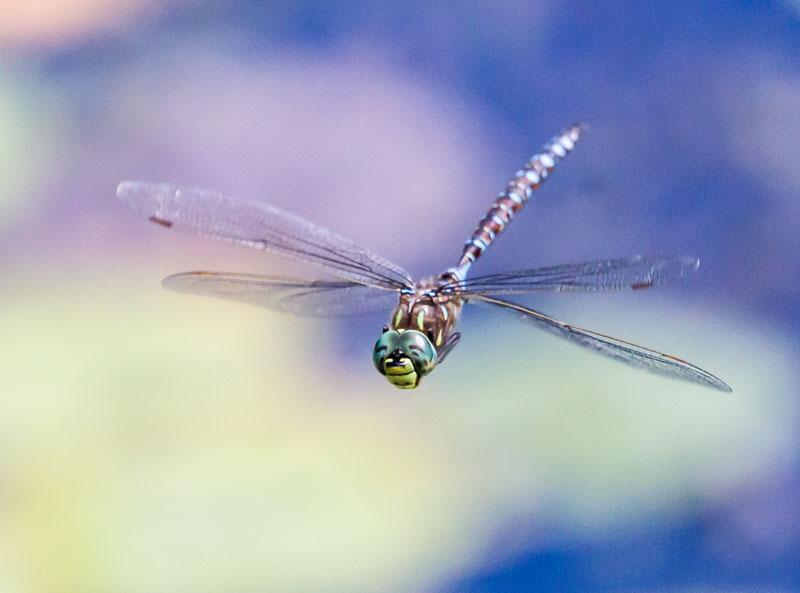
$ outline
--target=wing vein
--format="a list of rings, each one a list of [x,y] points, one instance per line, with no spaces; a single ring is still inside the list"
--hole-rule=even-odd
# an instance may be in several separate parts
[[[732,392],[731,387],[713,374],[677,357],[596,332],[565,323],[534,310],[514,303],[487,296],[471,296],[470,302],[484,303],[506,311],[518,314],[526,321],[550,333],[603,356],[646,371],[671,378],[692,382],[726,392]]]

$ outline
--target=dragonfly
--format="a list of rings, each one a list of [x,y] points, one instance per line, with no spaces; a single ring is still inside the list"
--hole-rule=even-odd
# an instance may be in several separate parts
[[[699,267],[698,258],[677,256],[617,258],[483,275],[471,275],[472,266],[504,230],[577,143],[584,128],[576,124],[556,135],[515,174],[504,190],[500,192],[464,246],[458,263],[437,275],[416,281],[400,266],[335,233],[294,214],[263,202],[229,196],[212,190],[140,181],[124,181],[117,187],[117,197],[147,219],[165,228],[181,228],[241,246],[266,251],[318,267],[336,278],[308,280],[259,274],[195,271],[171,275],[162,282],[167,289],[248,303],[293,314],[321,317],[351,316],[382,311],[392,311],[373,348],[373,363],[378,372],[399,389],[412,389],[445,360],[459,341],[458,323],[465,305],[478,304],[511,314],[524,322],[602,356],[656,374],[731,393],[731,387],[716,376],[680,358],[564,322],[516,302],[522,296],[540,293],[648,289],[686,276]]]

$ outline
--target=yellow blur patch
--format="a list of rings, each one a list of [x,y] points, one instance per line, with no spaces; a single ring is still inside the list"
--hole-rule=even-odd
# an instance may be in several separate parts
[[[412,389],[416,387],[418,382],[418,376],[410,359],[405,357],[396,361],[390,357],[384,361],[384,371],[387,378],[393,385],[401,389]],[[390,367],[389,363],[396,363],[398,362],[403,364],[392,364]]]

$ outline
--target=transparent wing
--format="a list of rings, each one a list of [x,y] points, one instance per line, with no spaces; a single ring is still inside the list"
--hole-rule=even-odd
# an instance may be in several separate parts
[[[470,302],[486,303],[520,315],[525,320],[553,334],[601,355],[649,372],[673,378],[696,383],[726,392],[732,392],[731,387],[712,374],[682,359],[618,339],[570,325],[528,308],[512,303],[490,297],[476,296]]]
[[[402,268],[351,242],[298,216],[259,202],[231,197],[215,191],[193,188],[182,188],[167,184],[156,184],[137,181],[124,181],[117,187],[118,198],[152,221],[167,227],[177,226],[191,229],[202,234],[237,244],[268,251],[313,264],[348,280],[378,288],[394,290],[412,285],[410,277]]]
[[[654,287],[668,281],[685,277],[699,267],[699,260],[694,257],[652,257],[636,256],[629,258],[612,259],[508,272],[468,278],[459,282],[452,282],[441,287],[440,291],[447,294],[460,293],[466,295],[518,294],[545,291],[589,291],[631,289],[636,290]]]
[[[197,294],[242,302],[299,315],[322,317],[353,316],[382,311],[388,315],[397,300],[396,293],[376,289],[357,283],[345,281],[308,281],[259,275],[198,271],[178,274],[167,277],[162,283],[165,287],[179,292]]]

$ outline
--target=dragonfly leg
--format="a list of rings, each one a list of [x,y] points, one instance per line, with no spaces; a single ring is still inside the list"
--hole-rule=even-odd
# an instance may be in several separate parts
[[[437,364],[441,364],[447,356],[452,350],[458,342],[461,336],[460,332],[455,332],[449,337],[444,345],[439,349],[438,354],[438,359]]]

